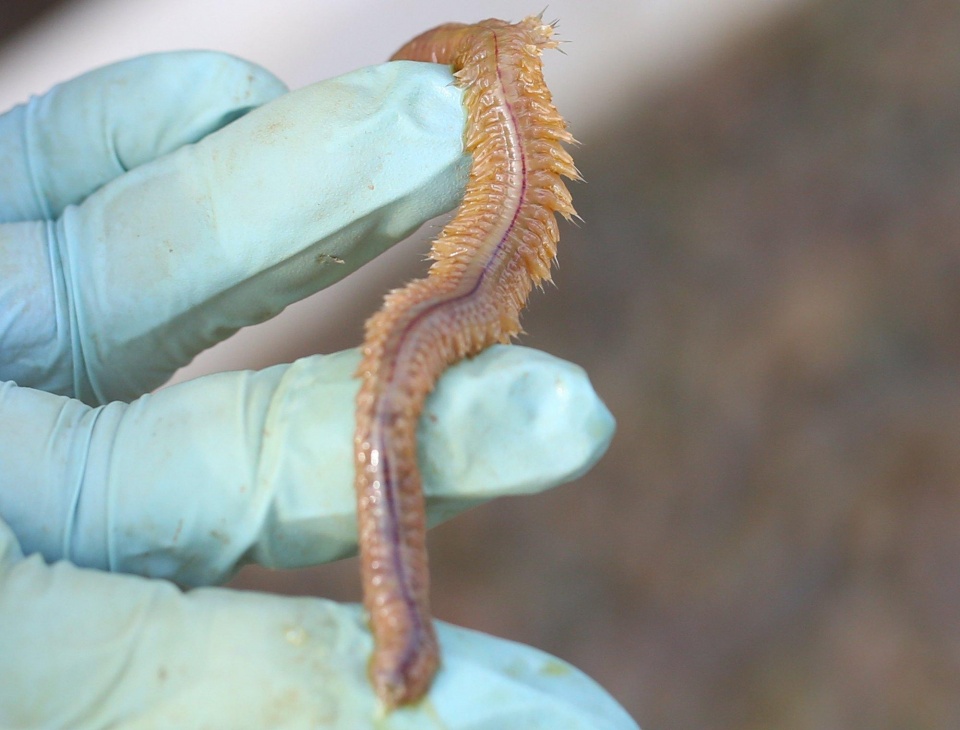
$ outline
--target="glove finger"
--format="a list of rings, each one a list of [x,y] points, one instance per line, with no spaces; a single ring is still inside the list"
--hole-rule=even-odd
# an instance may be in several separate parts
[[[215,589],[180,592],[170,583],[80,569],[63,562],[49,567],[36,557],[0,563],[0,727],[117,727],[344,728],[469,728],[473,730],[540,727],[603,730],[636,730],[636,725],[599,686],[570,665],[533,649],[443,624],[437,624],[444,664],[425,703],[382,717],[365,672],[372,642],[361,608],[315,599],[296,599]],[[13,537],[0,521],[0,555]]]
[[[0,364],[0,379],[76,397],[90,404],[132,399],[159,386],[198,353],[244,326],[269,319],[288,305],[336,281],[408,235],[423,222],[455,206],[461,196],[470,167],[462,147],[463,110],[448,67],[398,61],[365,69],[282,96],[194,144],[141,166],[109,183],[76,207],[69,207],[55,224],[21,223],[0,228],[0,262],[15,261],[8,277],[0,279],[0,302],[23,302],[20,317],[0,310],[0,348],[19,357]]]
[[[199,139],[287,90],[281,81],[257,65],[217,52],[187,51],[149,55],[105,66],[64,83],[0,116],[0,222],[56,219],[68,205],[77,204],[112,179],[133,168]]]
[[[431,526],[492,498],[537,493],[577,478],[590,469],[607,450],[615,429],[615,421],[592,387],[583,368],[536,350],[518,346],[496,346],[447,370],[427,400],[418,427],[418,460],[426,498],[428,522]],[[328,552],[324,561],[354,554],[356,544],[353,438],[357,381],[351,378],[359,359],[358,351],[341,352],[315,385],[318,371],[308,359],[294,363],[276,394],[277,418],[268,425],[260,466],[263,473],[273,474],[281,486],[271,512],[248,554],[253,561],[268,567],[299,567],[316,563],[316,536],[320,530],[311,474],[324,473],[322,527]],[[328,403],[345,419],[331,428],[317,421],[315,413]],[[312,445],[325,444],[322,456]]]
[[[299,567],[344,557],[356,550],[353,442],[357,350],[311,358],[257,372],[219,374],[173,386],[128,404],[115,403],[94,410],[70,399],[10,386],[0,390],[0,416],[19,428],[0,443],[0,511],[28,553],[41,552],[49,562],[65,558],[79,565],[169,579],[192,586],[225,581],[241,563],[253,561],[272,567]],[[536,492],[577,477],[600,458],[612,437],[614,422],[579,367],[527,348],[498,346],[447,371],[427,403],[419,429],[420,457],[430,521],[434,523],[495,496]]]

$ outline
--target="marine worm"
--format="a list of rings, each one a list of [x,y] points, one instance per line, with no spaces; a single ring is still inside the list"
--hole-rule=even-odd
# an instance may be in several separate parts
[[[425,510],[417,459],[416,429],[425,399],[446,367],[497,342],[507,342],[520,331],[519,315],[533,286],[549,279],[559,237],[555,213],[568,219],[575,214],[563,178],[580,179],[574,163],[561,144],[574,141],[553,104],[542,74],[541,51],[558,46],[551,24],[544,24],[539,16],[514,24],[492,19],[473,24],[446,24],[420,35],[398,51],[391,60],[426,61],[453,66],[456,82],[462,89],[467,122],[463,146],[473,158],[468,183],[459,209],[432,244],[428,275],[388,294],[381,309],[367,321],[361,362],[355,440],[357,511],[364,603],[375,639],[369,674],[376,693],[388,709],[419,700],[427,690],[439,664],[438,642],[429,611]]]

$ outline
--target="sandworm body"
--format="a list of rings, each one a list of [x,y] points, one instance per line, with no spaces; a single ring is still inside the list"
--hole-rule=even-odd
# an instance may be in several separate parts
[[[574,216],[570,194],[560,177],[579,178],[571,158],[560,144],[573,141],[542,78],[541,50],[556,47],[552,27],[533,16],[515,25],[493,19],[472,25],[446,24],[413,39],[392,58],[453,65],[458,85],[463,88],[467,122],[464,145],[474,160],[460,210],[433,242],[429,275],[387,295],[382,309],[368,320],[361,364],[355,442],[359,539],[365,604],[376,643],[370,669],[374,689],[389,709],[419,699],[426,691],[440,661],[437,642],[429,611],[425,513],[417,460],[416,429],[425,399],[444,369],[494,343],[506,342],[520,331],[519,315],[533,286],[549,279],[559,234],[554,214]]]

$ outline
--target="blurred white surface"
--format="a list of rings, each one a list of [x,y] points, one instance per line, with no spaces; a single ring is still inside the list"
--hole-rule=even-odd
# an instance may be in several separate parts
[[[157,2],[120,0],[75,0],[54,11],[0,47],[0,109],[5,109],[88,69],[121,59],[154,51],[199,48],[220,50],[261,63],[294,88],[384,60],[400,45],[421,31],[450,20],[470,21],[490,17],[518,19],[517,3],[504,0],[472,0],[452,5],[434,0],[407,0],[401,4],[354,0],[172,0]],[[606,0],[588,3],[571,0],[553,0],[545,12],[546,20],[560,19],[559,36],[570,41],[563,54],[552,54],[546,62],[546,71],[557,105],[582,141],[645,92],[667,82],[671,76],[703,60],[728,37],[801,0]],[[217,370],[264,366],[284,358],[288,345],[309,331],[312,343],[337,327],[336,319],[321,314],[347,304],[365,286],[382,287],[393,260],[417,255],[410,248],[423,242],[399,246],[353,277],[348,286],[338,285],[290,308],[270,322],[246,329],[204,354],[177,375],[178,380]],[[541,4],[523,10],[538,13]]]

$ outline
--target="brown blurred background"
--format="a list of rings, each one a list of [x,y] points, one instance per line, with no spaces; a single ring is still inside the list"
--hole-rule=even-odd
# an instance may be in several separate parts
[[[536,301],[526,323],[529,343],[583,363],[619,421],[619,434],[607,458],[579,484],[547,496],[472,514],[475,536],[461,525],[436,534],[440,581],[459,572],[478,535],[503,535],[480,559],[504,567],[470,594],[494,607],[469,609],[470,622],[529,641],[575,661],[609,688],[647,728],[960,728],[960,226],[960,6],[950,1],[831,0],[813,3],[729,49],[692,77],[631,111],[579,153],[587,184],[576,189],[583,228],[566,232],[557,292]],[[439,611],[464,609],[452,600],[439,602]]]
[[[646,729],[960,728],[960,128],[960,6],[952,0],[815,0],[769,19],[650,94],[623,89],[614,113],[583,137],[576,158],[587,182],[573,190],[583,226],[564,228],[557,287],[531,301],[523,342],[582,364],[618,420],[618,434],[606,458],[585,478],[545,495],[487,504],[435,530],[431,539],[435,611],[442,619],[531,644],[571,661],[602,683]],[[353,600],[360,596],[356,564],[347,561],[291,574],[244,569],[234,586]],[[294,346],[285,356],[356,345],[363,318],[375,309],[383,290],[423,270],[417,256],[409,255],[377,284],[359,295],[336,336]]]

